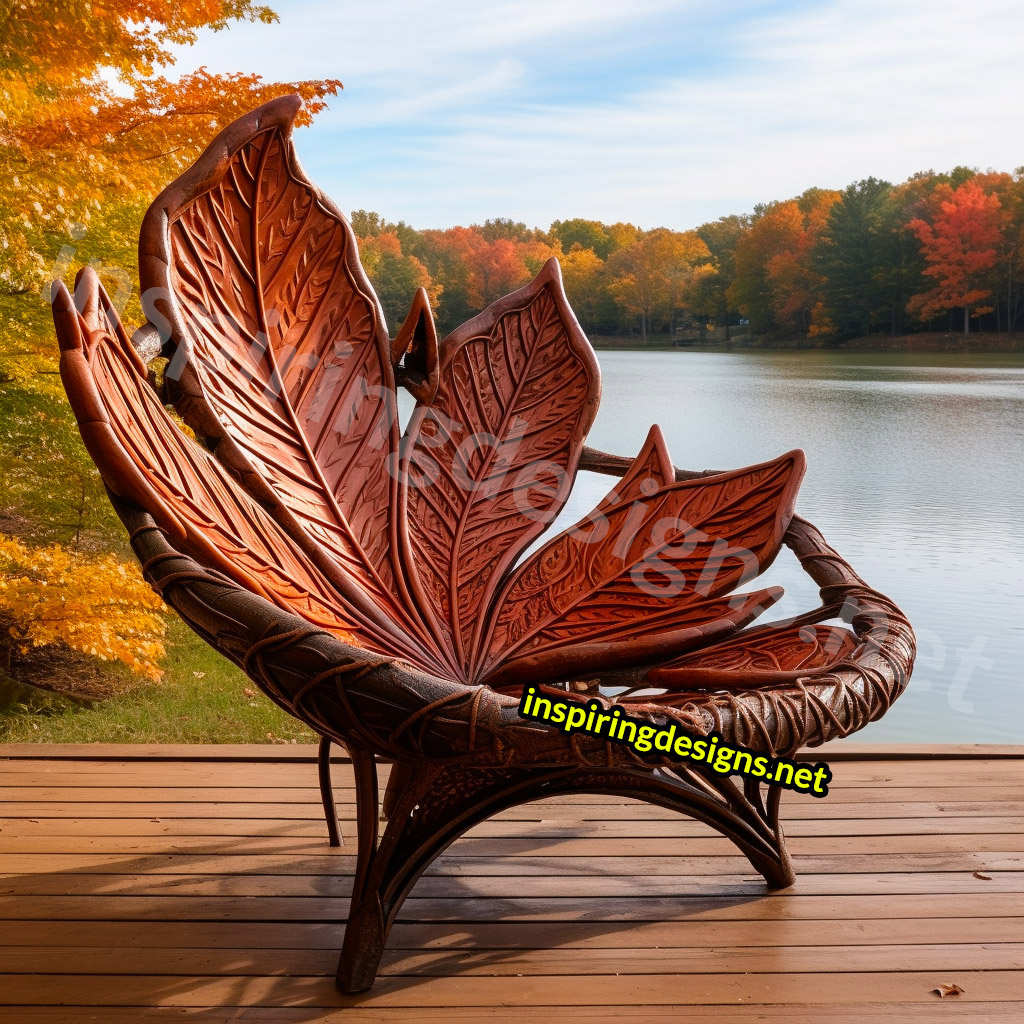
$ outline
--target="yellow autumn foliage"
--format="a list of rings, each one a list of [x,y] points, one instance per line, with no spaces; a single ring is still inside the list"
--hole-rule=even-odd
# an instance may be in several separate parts
[[[89,556],[57,546],[31,549],[13,537],[0,534],[0,647],[17,648],[23,655],[35,647],[60,644],[105,661],[120,661],[139,674],[158,682],[162,675],[159,663],[164,654],[165,606],[134,565],[121,562],[113,555]]]

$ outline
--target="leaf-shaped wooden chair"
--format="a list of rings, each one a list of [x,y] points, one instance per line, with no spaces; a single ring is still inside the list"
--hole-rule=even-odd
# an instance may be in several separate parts
[[[297,98],[266,104],[221,133],[198,162],[156,200],[143,223],[140,252],[147,323],[130,340],[91,269],[80,274],[74,298],[59,284],[53,300],[63,379],[84,437],[150,581],[201,637],[242,667],[272,700],[351,754],[357,786],[358,866],[337,983],[348,992],[371,986],[391,923],[414,882],[435,857],[467,829],[505,807],[555,794],[584,791],[634,796],[697,817],[731,838],[773,887],[793,880],[779,819],[779,789],[711,774],[652,750],[650,754],[522,718],[516,708],[523,683],[539,683],[568,696],[629,705],[631,714],[779,755],[850,733],[883,714],[907,683],[915,650],[911,627],[893,603],[869,587],[793,508],[804,461],[800,451],[736,472],[687,473],[673,468],[657,427],[635,459],[611,456],[583,447],[600,397],[597,363],[564,298],[557,263],[437,344],[424,294],[392,342],[343,215],[301,174],[290,139]],[[781,592],[731,593],[770,564],[785,543],[820,588],[821,606],[794,620],[746,628]],[[590,517],[525,555],[564,504],[579,468],[622,478]],[[402,437],[396,413],[396,386],[412,391],[418,404]],[[379,835],[378,757],[393,762],[383,807],[389,824]],[[192,441],[166,412],[171,400],[201,441]],[[321,758],[323,791],[329,795],[329,764]],[[853,629],[826,624],[839,616]]]

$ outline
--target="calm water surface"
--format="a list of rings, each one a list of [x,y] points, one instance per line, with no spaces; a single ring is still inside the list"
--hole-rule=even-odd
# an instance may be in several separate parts
[[[809,465],[797,506],[870,584],[891,596],[908,614],[918,634],[919,657],[909,689],[886,716],[863,734],[866,742],[1024,742],[1024,360],[1006,356],[876,355],[813,352],[727,353],[601,351],[604,397],[588,443],[619,454],[635,455],[654,421],[663,428],[675,464],[690,469],[729,469],[760,462],[797,447],[805,449]],[[786,549],[762,579],[785,586],[788,595],[767,614],[776,618],[817,605],[817,591]],[[609,488],[610,479],[583,474],[557,528],[584,515]]]

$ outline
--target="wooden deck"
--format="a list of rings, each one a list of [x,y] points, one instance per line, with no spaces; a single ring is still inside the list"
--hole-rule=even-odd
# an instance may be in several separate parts
[[[871,749],[851,748],[831,758],[835,781],[825,801],[787,793],[785,819],[799,879],[793,888],[772,896],[730,844],[705,826],[643,804],[602,797],[563,798],[518,808],[472,830],[419,882],[394,929],[377,987],[360,997],[342,997],[332,986],[353,870],[353,848],[328,849],[309,748],[33,748],[0,746],[0,1020],[3,1024],[174,1020],[287,1024],[328,1020],[351,1022],[555,1022],[646,1021],[817,1024],[960,1020],[1024,1021],[1024,756],[1020,748],[933,748],[884,759]],[[343,827],[351,844],[353,808],[349,766],[335,766]],[[960,985],[964,994],[940,1000],[933,990],[945,983]]]

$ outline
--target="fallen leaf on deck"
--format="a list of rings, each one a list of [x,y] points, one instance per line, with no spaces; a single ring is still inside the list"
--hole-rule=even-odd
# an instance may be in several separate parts
[[[945,983],[932,990],[935,993],[941,998],[953,996],[957,996],[963,993],[965,989],[954,983]]]
[[[973,877],[983,880],[991,880],[992,876],[989,874],[978,870],[973,871]]]

